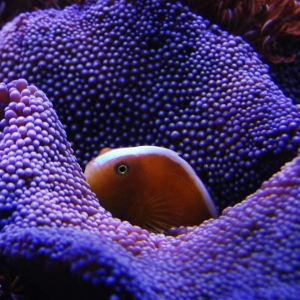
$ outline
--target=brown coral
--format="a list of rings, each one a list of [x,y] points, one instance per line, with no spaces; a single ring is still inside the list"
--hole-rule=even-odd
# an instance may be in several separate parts
[[[250,1],[246,0],[214,0],[213,3],[202,3],[200,4],[193,0],[183,0],[184,3],[190,6],[193,10],[214,22],[220,24],[222,28],[234,34],[241,35],[257,49],[264,57],[269,59],[272,63],[288,62],[293,61],[295,57],[295,53],[291,53],[290,49],[287,48],[288,41],[294,40],[295,36],[300,36],[300,3],[296,0],[254,0]]]

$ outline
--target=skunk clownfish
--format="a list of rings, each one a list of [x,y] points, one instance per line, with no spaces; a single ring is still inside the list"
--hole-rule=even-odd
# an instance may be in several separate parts
[[[217,211],[205,187],[190,165],[173,151],[165,148],[150,146],[141,146],[116,149],[105,148],[100,151],[99,155],[88,163],[85,169],[86,180],[104,208],[108,210],[113,216],[152,231],[168,230],[173,227],[198,225],[207,219],[219,217]]]

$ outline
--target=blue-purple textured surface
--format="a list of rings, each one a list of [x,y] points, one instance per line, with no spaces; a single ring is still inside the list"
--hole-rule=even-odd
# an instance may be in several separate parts
[[[87,3],[84,7],[72,6],[62,11],[51,10],[22,15],[2,31],[0,53],[2,59],[0,77],[4,82],[23,77],[46,92],[66,130],[76,156],[82,167],[104,147],[116,147],[154,144],[175,150],[192,165],[211,193],[216,204],[220,209],[238,202],[254,191],[286,162],[295,157],[300,141],[298,130],[299,121],[298,110],[269,79],[268,67],[260,62],[255,52],[240,38],[229,35],[190,12],[179,4],[164,3],[160,1],[139,1],[131,3],[123,1],[96,1],[96,5]]]
[[[226,209],[220,219],[207,221],[198,227],[182,229],[182,234],[176,237],[151,234],[139,228],[112,218],[104,211],[88,188],[73,155],[61,125],[51,104],[43,93],[32,86],[27,89],[25,80],[20,80],[9,85],[10,102],[5,110],[5,117],[2,121],[1,156],[1,176],[2,180],[1,199],[2,225],[6,224],[1,234],[0,246],[2,257],[30,283],[34,282],[42,291],[41,297],[46,295],[54,299],[63,299],[67,295],[82,299],[87,291],[92,299],[105,295],[114,299],[132,297],[138,299],[176,298],[189,299],[210,297],[255,299],[262,298],[297,299],[299,290],[300,262],[299,200],[300,166],[298,157],[262,186],[260,190],[234,207]],[[7,98],[6,86],[1,85],[1,99]],[[24,118],[25,107],[30,108],[33,114]],[[10,174],[12,167],[16,169],[17,178]],[[24,105],[23,112],[17,108]],[[30,142],[28,132],[34,139]],[[25,144],[21,146],[22,139]]]
[[[121,146],[153,143],[174,149],[191,163],[210,190],[217,205],[222,208],[241,200],[256,189],[285,163],[296,156],[299,143],[299,109],[272,82],[267,74],[268,68],[260,62],[255,53],[240,38],[230,36],[176,4],[153,1],[138,1],[133,3],[97,1],[97,4],[81,8],[73,6],[59,13],[53,10],[24,15],[7,25],[0,34],[1,79],[7,82],[21,76],[34,83],[48,94],[67,131],[81,164],[103,146]],[[228,299],[287,298],[295,299],[299,290],[299,179],[299,158],[295,159],[257,192],[233,208],[227,209],[219,219],[209,221],[198,227],[182,230],[182,235],[175,238],[156,235],[111,218],[100,206],[86,185],[61,125],[45,94],[33,87],[26,89],[26,82],[22,80],[8,85],[10,97],[6,85],[1,85],[1,162],[1,252],[4,259],[30,281],[36,282],[46,291],[48,282],[54,281],[61,289],[50,289],[53,293],[65,288],[65,294],[72,293],[71,284],[76,282],[75,297],[90,289],[93,297],[104,294],[112,299],[127,297],[150,299],[202,298],[211,297]],[[61,281],[55,280],[59,269],[67,274]]]

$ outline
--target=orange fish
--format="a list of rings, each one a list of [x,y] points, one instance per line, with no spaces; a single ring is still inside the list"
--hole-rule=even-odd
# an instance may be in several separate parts
[[[197,225],[210,218],[218,218],[218,213],[205,187],[190,165],[173,151],[165,148],[150,146],[141,146],[116,149],[105,148],[100,151],[99,155],[88,163],[85,169],[86,180],[104,208],[108,210],[113,216],[152,231],[168,230],[173,227]]]

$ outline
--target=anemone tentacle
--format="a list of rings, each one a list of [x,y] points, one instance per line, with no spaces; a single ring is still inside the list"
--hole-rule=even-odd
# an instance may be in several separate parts
[[[1,261],[23,279],[25,294],[33,285],[40,298],[63,299],[67,296],[73,299],[83,299],[88,291],[90,300],[100,296],[109,299],[195,299],[220,297],[224,299],[297,299],[299,293],[300,273],[300,226],[298,214],[300,206],[300,156],[287,164],[255,193],[236,206],[226,209],[220,218],[206,221],[200,226],[181,228],[181,233],[176,237],[152,234],[140,228],[112,218],[99,204],[95,196],[89,189],[66,139],[65,133],[50,102],[42,91],[33,86],[27,86],[25,79],[2,87],[2,97],[9,93],[10,102],[5,109],[5,116],[1,123],[2,128],[1,145],[1,222],[0,245]],[[32,113],[26,117],[22,116],[29,108]],[[15,175],[10,175],[15,167]]]
[[[221,28],[235,34],[242,36],[255,47],[255,48],[265,59],[277,64],[282,62],[287,63],[293,61],[296,56],[297,48],[299,51],[299,46],[292,49],[288,46],[292,42],[297,41],[300,34],[300,5],[299,1],[291,0],[268,0],[264,1],[260,0],[232,0],[226,1],[220,0],[208,1],[182,0],[182,2],[186,4],[195,12],[207,18],[213,22],[219,24]]]
[[[0,80],[7,82],[18,77],[23,77],[45,90],[65,128],[77,158],[82,167],[104,147],[114,148],[150,144],[161,146],[174,150],[190,163],[207,187],[220,210],[230,204],[236,203],[254,191],[286,162],[296,156],[300,142],[298,129],[300,120],[298,110],[282,93],[269,78],[267,66],[262,63],[250,47],[240,38],[229,35],[196,15],[180,4],[164,3],[156,1],[142,1],[130,2],[122,1],[90,1],[83,6],[73,5],[61,11],[49,10],[20,15],[13,23],[7,25],[0,35],[0,54],[2,62]]]
[[[1,216],[0,251],[1,262],[24,279],[26,288],[35,284],[41,292],[62,299],[71,294],[78,298],[89,290],[94,298],[102,294],[107,298],[162,299],[224,298],[231,299],[284,298],[296,299],[299,293],[299,186],[299,106],[292,103],[270,79],[268,66],[262,63],[252,48],[239,37],[229,35],[180,4],[153,0],[121,1],[102,1],[87,1],[83,6],[71,6],[61,11],[49,10],[20,15],[0,31],[0,79],[4,81],[0,86],[0,212]],[[207,221],[199,227],[179,228],[174,237],[153,234],[112,217],[101,207],[85,181],[77,160],[82,166],[103,147],[135,146],[141,144],[153,144],[173,149],[191,164],[206,184],[219,210],[241,201],[237,206],[226,209],[219,219]],[[9,82],[18,77],[23,77],[38,87],[29,86],[25,79]],[[57,276],[61,271],[66,275],[62,279]]]

